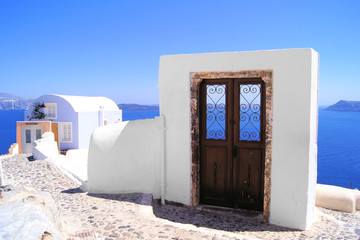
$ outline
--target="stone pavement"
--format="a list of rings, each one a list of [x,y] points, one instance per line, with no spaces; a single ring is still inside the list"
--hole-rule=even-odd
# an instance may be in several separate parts
[[[2,160],[3,169],[6,183],[16,187],[31,187],[41,191],[49,192],[52,196],[66,225],[64,234],[70,239],[195,239],[360,239],[360,212],[353,214],[345,213],[323,209],[319,209],[319,220],[309,231],[299,231],[264,223],[259,215],[249,211],[238,211],[222,212],[213,210],[172,205],[162,205],[156,200],[151,201],[151,196],[144,194],[93,194],[82,191],[67,178],[46,161],[29,161],[26,155],[16,155]]]

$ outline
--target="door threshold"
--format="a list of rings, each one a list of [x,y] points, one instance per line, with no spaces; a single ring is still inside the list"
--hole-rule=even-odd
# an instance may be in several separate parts
[[[199,205],[196,207],[198,210],[210,212],[232,214],[236,214],[248,217],[257,218],[263,218],[264,216],[262,211],[249,210],[245,209],[238,209],[227,207],[216,206],[210,205]]]

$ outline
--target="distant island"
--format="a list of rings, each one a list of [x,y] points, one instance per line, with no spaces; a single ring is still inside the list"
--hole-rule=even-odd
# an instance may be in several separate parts
[[[10,94],[4,93],[0,93],[0,110],[10,110],[14,109],[16,110],[23,109],[27,109],[28,106],[32,103],[34,99],[30,98],[25,98],[17,96]]]
[[[157,105],[147,105],[131,104],[118,104],[118,106],[121,110],[130,111],[138,111],[155,110],[159,110],[159,106]]]
[[[331,111],[335,111],[352,112],[360,112],[360,101],[351,101],[341,100],[335,104],[332,105],[326,108],[326,110]]]

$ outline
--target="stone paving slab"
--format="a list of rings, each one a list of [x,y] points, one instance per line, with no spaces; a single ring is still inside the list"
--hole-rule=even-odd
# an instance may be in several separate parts
[[[16,186],[29,186],[41,191],[49,192],[55,201],[66,225],[68,239],[192,239],[319,239],[360,239],[360,213],[350,214],[323,209],[319,209],[320,213],[320,219],[309,231],[298,231],[265,223],[262,218],[250,212],[222,212],[205,209],[171,205],[161,205],[158,200],[153,200],[151,204],[149,195],[139,194],[93,194],[84,192],[46,161],[29,161],[25,155],[16,155],[2,160],[3,167],[6,183]]]

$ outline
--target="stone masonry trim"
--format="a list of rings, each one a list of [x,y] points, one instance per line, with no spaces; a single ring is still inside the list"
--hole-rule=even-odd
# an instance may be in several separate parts
[[[265,118],[266,116],[265,137],[265,157],[264,180],[264,208],[263,215],[268,221],[270,213],[271,180],[272,148],[272,132],[273,110],[273,70],[248,70],[244,71],[232,71],[210,72],[190,72],[190,83],[191,99],[190,103],[191,113],[191,145],[192,167],[192,206],[199,206],[200,196],[200,155],[199,142],[200,138],[199,117],[200,119],[199,112],[200,86],[203,79],[214,79],[237,78],[261,78],[265,84],[266,106],[266,111]]]

